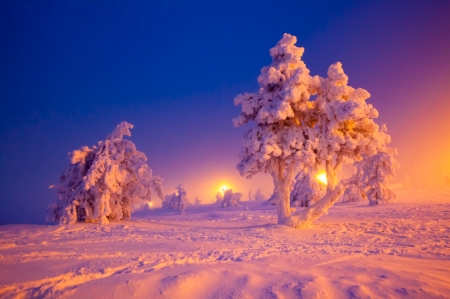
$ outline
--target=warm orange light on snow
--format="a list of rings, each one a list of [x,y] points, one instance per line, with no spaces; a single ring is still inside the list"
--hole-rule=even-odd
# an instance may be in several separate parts
[[[316,177],[317,180],[322,183],[326,185],[327,183],[327,177],[325,172],[319,172]]]

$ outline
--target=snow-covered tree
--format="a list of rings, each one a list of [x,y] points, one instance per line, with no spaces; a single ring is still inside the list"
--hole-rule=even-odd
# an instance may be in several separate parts
[[[307,173],[299,172],[296,177],[295,182],[290,195],[290,201],[291,207],[307,207],[316,202],[323,196],[325,189],[315,178],[314,173]]]
[[[194,201],[194,205],[201,205],[201,201],[203,200],[200,200],[198,196],[197,196]]]
[[[252,194],[252,190],[249,190],[248,195],[248,201],[250,201],[254,200],[254,198]]]
[[[373,156],[368,157],[357,163],[357,166],[360,170],[361,176],[359,182],[359,187],[361,185],[371,205],[376,205],[389,202],[395,200],[397,197],[395,192],[389,182],[389,181],[395,177],[396,171],[400,166],[398,162],[394,157],[397,153],[397,149],[387,149],[386,151],[380,152]]]
[[[304,49],[295,46],[296,38],[286,33],[270,52],[273,61],[270,65],[262,68],[258,81],[261,88],[257,92],[240,94],[234,99],[235,105],[241,105],[242,113],[233,120],[234,126],[242,126],[253,120],[257,125],[245,134],[239,163],[237,168],[243,176],[249,177],[260,172],[271,173],[274,182],[279,224],[295,227],[306,226],[328,210],[344,191],[342,185],[338,185],[337,175],[344,161],[349,160],[360,161],[363,156],[371,156],[383,149],[390,138],[373,120],[378,116],[377,110],[365,101],[370,95],[366,90],[353,88],[347,85],[348,79],[342,68],[342,64],[338,62],[330,66],[327,73],[328,77],[311,76],[309,70],[301,59]],[[322,162],[326,167],[328,184],[326,194],[314,204],[292,216],[290,208],[290,190],[294,174],[300,171],[315,170]],[[312,99],[311,95],[317,95],[316,99]]]
[[[229,190],[224,190],[223,200],[222,203],[222,207],[237,207],[239,204],[242,197],[242,193],[237,193],[239,192],[233,193],[232,189],[227,189]]]
[[[188,200],[186,194],[187,194],[185,190],[180,183],[176,188],[177,192],[176,194],[175,192],[170,195],[165,196],[165,198],[163,202],[163,207],[166,207],[170,209],[174,209],[178,211],[181,215],[182,214],[184,213],[188,204]]]
[[[153,189],[162,200],[163,196],[162,179],[157,176],[152,177],[152,172],[146,163],[147,158],[144,153],[137,151],[134,143],[129,140],[123,139],[124,136],[131,136],[130,130],[134,125],[122,121],[107,138],[91,148],[84,146],[79,149],[69,153],[70,166],[60,177],[60,185],[53,185],[49,187],[57,189],[58,202],[48,208],[47,221],[58,221],[62,224],[69,224],[77,222],[93,222],[108,223],[108,220],[118,220],[129,218],[135,206],[151,201],[151,189]]]
[[[342,199],[343,202],[354,202],[367,199],[367,196],[364,190],[361,186],[358,180],[347,180],[346,188],[343,194]]]
[[[260,188],[258,188],[254,196],[254,200],[257,201],[264,201],[265,199],[264,195],[262,193]]]

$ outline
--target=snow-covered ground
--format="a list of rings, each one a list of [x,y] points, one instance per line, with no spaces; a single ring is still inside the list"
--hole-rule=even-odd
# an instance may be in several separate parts
[[[0,226],[0,298],[270,298],[450,298],[450,189],[431,190],[399,192],[399,202],[380,206],[369,206],[363,203],[349,204],[337,204],[324,216],[307,229],[294,229],[276,225],[276,212],[274,207],[264,207],[258,202],[249,203],[248,209],[240,208],[229,209],[209,206],[189,207],[183,216],[170,211],[155,210],[133,214],[132,219],[101,226],[97,224],[78,224],[65,226],[19,225]]]

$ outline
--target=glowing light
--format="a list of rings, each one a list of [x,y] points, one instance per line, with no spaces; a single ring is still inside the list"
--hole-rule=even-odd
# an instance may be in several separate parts
[[[223,192],[231,188],[229,186],[224,184],[224,185],[221,186],[219,190],[221,192]]]
[[[153,202],[147,202],[147,206],[150,207],[154,206],[153,205]]]
[[[325,172],[321,172],[317,174],[316,179],[321,183],[326,185],[327,183],[327,177]]]

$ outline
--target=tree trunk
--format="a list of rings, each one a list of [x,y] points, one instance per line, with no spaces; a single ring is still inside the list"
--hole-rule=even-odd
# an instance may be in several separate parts
[[[293,167],[290,167],[287,169],[284,168],[284,161],[277,163],[273,165],[273,170],[271,173],[273,179],[274,185],[274,189],[276,197],[277,210],[278,216],[278,224],[287,225],[291,216],[290,201],[290,187],[293,174]]]
[[[327,187],[327,192],[324,197],[314,204],[300,211],[297,215],[293,216],[291,215],[290,202],[290,186],[293,175],[293,167],[289,168],[285,171],[283,167],[284,163],[280,163],[273,167],[271,173],[274,184],[274,190],[276,197],[278,220],[278,224],[284,225],[295,228],[305,227],[322,215],[327,213],[328,209],[334,204],[342,193],[344,189],[342,185],[337,186],[337,170],[339,170],[341,165],[339,158],[338,162],[334,168],[327,161],[327,181],[330,177],[332,183],[330,187]]]
[[[340,185],[333,190],[327,192],[324,197],[317,202],[303,210],[302,210],[296,215],[291,217],[286,225],[295,228],[300,228],[309,226],[310,224],[324,214],[328,214],[328,209],[337,201],[339,197],[343,192],[344,186]]]
[[[326,165],[327,183],[327,194],[334,190],[338,184],[338,180],[337,175],[341,168],[342,164],[342,157],[338,156],[335,167],[332,165],[332,161],[326,161]]]

